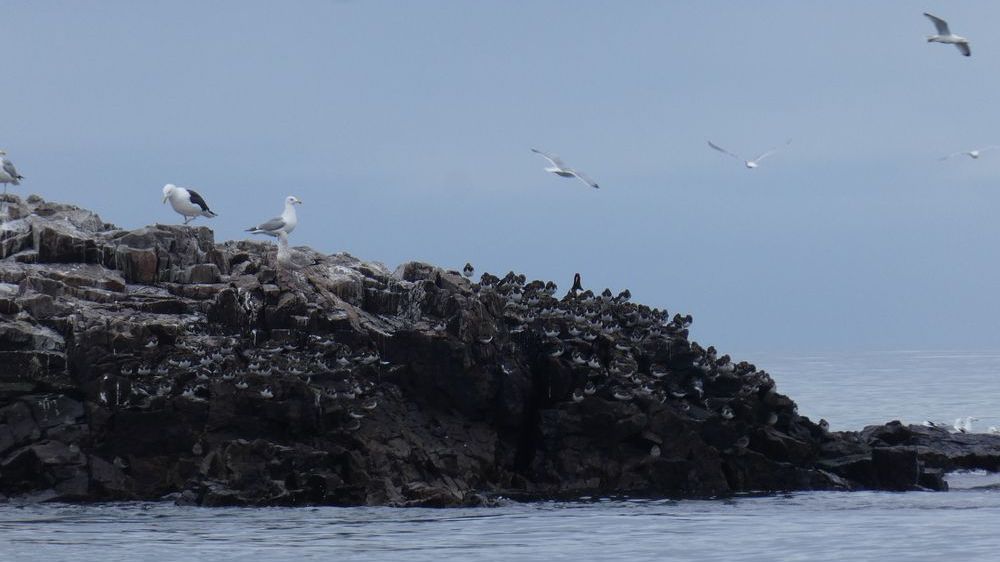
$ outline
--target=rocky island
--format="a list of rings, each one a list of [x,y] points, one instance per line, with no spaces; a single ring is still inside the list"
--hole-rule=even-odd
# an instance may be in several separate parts
[[[626,294],[581,290],[560,294],[552,282],[530,281],[514,273],[472,281],[455,272],[412,261],[393,270],[343,254],[326,255],[304,248],[296,249],[294,268],[276,268],[274,244],[248,240],[217,243],[208,227],[154,225],[127,232],[76,206],[8,196],[0,236],[0,500],[43,501],[171,500],[202,505],[337,505],[450,506],[484,504],[498,497],[533,499],[615,495],[642,497],[705,496],[789,490],[944,490],[943,472],[960,468],[1000,470],[1000,436],[965,434],[895,422],[857,432],[832,432],[802,415],[766,372],[692,341],[687,334],[692,318],[632,303]]]

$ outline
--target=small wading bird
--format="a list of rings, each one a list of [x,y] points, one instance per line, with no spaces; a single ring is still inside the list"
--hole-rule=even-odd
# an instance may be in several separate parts
[[[757,168],[762,160],[780,150],[781,147],[775,147],[752,159],[745,159],[740,156],[725,149],[715,144],[711,141],[707,141],[709,146],[715,150],[734,158],[743,161],[746,168],[751,169]],[[785,146],[790,145],[791,141],[790,138],[785,144]]]
[[[925,12],[924,15],[933,22],[937,32],[937,35],[931,35],[927,37],[927,42],[936,42],[955,45],[962,54],[968,58],[971,54],[971,50],[969,44],[968,39],[954,34],[950,31],[948,24],[945,20]]]
[[[567,166],[557,155],[547,153],[532,147],[531,151],[540,155],[547,159],[552,165],[543,170],[557,175],[561,177],[568,178],[574,177],[591,187],[596,189],[600,186],[594,181],[584,174]]]
[[[169,200],[173,209],[179,214],[185,217],[184,224],[188,224],[190,221],[199,216],[210,218],[217,216],[214,212],[210,210],[206,202],[202,196],[193,190],[181,187],[178,187],[173,184],[166,184],[163,188],[163,202],[165,203]]]

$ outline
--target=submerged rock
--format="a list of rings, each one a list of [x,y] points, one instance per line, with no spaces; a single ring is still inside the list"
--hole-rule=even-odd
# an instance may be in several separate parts
[[[513,272],[502,278],[484,273],[481,284],[425,263],[406,263],[394,271],[344,254],[324,255],[302,247],[296,250],[294,271],[277,271],[273,244],[254,241],[216,243],[208,228],[156,225],[125,232],[78,207],[10,196],[9,220],[0,235],[0,494],[42,500],[173,499],[205,505],[355,504],[452,506],[484,503],[495,497],[544,498],[620,494],[638,496],[709,496],[741,492],[819,489],[943,489],[940,469],[989,465],[1000,457],[994,446],[954,455],[930,434],[891,435],[891,430],[833,434],[802,416],[766,372],[688,340],[689,318],[629,302],[629,296],[573,291],[559,299],[553,283],[531,282]]]

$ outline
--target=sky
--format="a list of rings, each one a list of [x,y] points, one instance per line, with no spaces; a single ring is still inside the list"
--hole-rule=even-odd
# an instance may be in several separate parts
[[[692,337],[727,352],[1000,349],[1000,265],[995,258],[1000,231],[1000,152],[939,162],[941,155],[1000,142],[1000,35],[1000,5],[995,2],[823,1],[454,1],[192,2],[3,1],[0,145],[26,178],[17,191],[90,208],[122,228],[180,221],[160,195],[166,182],[197,189],[220,216],[194,221],[214,228],[217,241],[247,237],[243,229],[280,213],[286,194],[303,199],[292,243],[396,265],[415,259],[458,270],[469,260],[482,272],[518,271],[569,288],[574,271],[595,291],[630,289],[636,301],[695,316]],[[602,184],[600,190],[546,173],[532,146],[557,153]],[[933,28],[922,12],[935,12],[971,41],[973,56],[965,59],[953,46],[925,42]],[[739,154],[753,155],[792,140],[754,171],[706,146],[709,139]]]

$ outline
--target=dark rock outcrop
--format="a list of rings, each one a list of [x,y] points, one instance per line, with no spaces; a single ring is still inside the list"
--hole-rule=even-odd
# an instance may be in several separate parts
[[[203,505],[362,504],[451,506],[482,502],[496,495],[531,498],[616,494],[647,496],[706,496],[751,491],[822,489],[943,489],[940,471],[960,467],[997,467],[996,439],[972,445],[963,437],[888,426],[859,433],[829,433],[799,414],[793,401],[778,393],[768,373],[688,340],[689,318],[587,291],[556,297],[553,284],[485,274],[481,284],[427,264],[407,262],[394,272],[345,254],[325,255],[298,248],[295,271],[277,271],[272,244],[254,241],[215,243],[208,228],[154,225],[126,233],[81,208],[9,196],[8,220],[0,231],[0,494],[46,500],[174,499]]]

